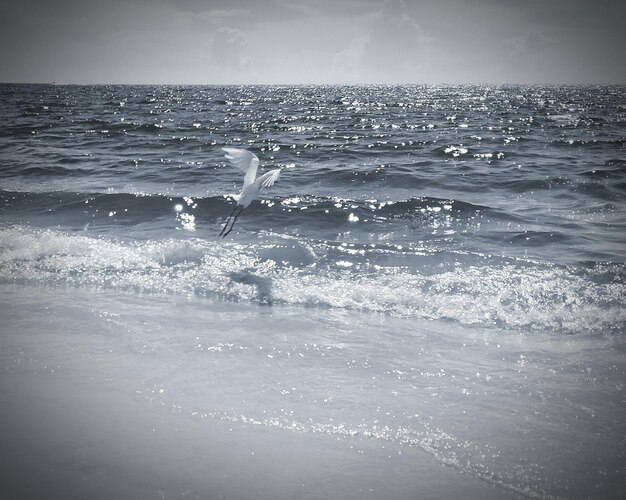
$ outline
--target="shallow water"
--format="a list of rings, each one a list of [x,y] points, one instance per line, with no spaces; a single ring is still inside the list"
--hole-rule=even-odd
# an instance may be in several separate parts
[[[0,127],[0,269],[2,336],[4,423],[17,431],[5,441],[5,462],[24,447],[23,469],[52,482],[61,469],[65,494],[81,486],[105,492],[120,465],[111,456],[132,441],[138,454],[120,459],[125,465],[143,463],[138,481],[127,477],[109,491],[138,496],[259,497],[255,485],[267,486],[266,498],[385,496],[389,498],[494,497],[615,498],[624,486],[624,329],[625,324],[624,87],[294,87],[4,86],[0,86],[5,123]],[[242,213],[228,239],[216,238],[243,180],[240,172],[225,163],[220,146],[251,148],[260,157],[262,169],[284,168],[279,182]],[[101,413],[85,414],[80,407],[106,404],[129,427],[100,454],[92,436],[108,440]],[[86,430],[70,444],[59,443],[33,413],[56,413],[56,433],[67,434],[66,417]],[[169,451],[194,472],[184,474],[144,456]],[[157,446],[137,428],[160,419],[168,424]],[[203,481],[202,461],[214,462],[224,455],[229,466]],[[200,437],[204,431],[220,444],[215,450]],[[155,482],[148,478],[157,470],[169,479]],[[264,465],[248,453],[266,453]],[[52,400],[40,399],[45,387]],[[71,400],[62,388],[73,387]]]

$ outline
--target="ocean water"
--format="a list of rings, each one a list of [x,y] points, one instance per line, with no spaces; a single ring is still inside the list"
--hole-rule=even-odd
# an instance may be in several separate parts
[[[50,490],[62,497],[205,498],[456,498],[618,498],[626,486],[626,200],[626,87],[617,86],[75,86],[0,84],[0,343],[2,462],[11,492],[49,498]],[[262,171],[282,167],[281,179],[243,212],[230,236],[218,238],[244,177],[224,159],[222,147],[244,147],[258,155]]]

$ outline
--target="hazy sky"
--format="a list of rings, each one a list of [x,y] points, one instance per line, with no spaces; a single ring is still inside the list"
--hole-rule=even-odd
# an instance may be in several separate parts
[[[465,82],[626,83],[625,3],[619,0],[184,0],[3,0],[0,6],[0,82],[115,83],[398,83]]]

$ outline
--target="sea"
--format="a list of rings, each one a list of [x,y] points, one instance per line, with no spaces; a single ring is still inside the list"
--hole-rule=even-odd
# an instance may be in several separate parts
[[[1,84],[0,89],[0,486],[3,498],[393,499],[622,498],[626,477],[626,87],[553,85],[221,86]],[[218,237],[242,187],[243,173],[225,159],[223,147],[245,148],[259,157],[259,173],[281,167],[281,178],[245,208],[228,237]]]

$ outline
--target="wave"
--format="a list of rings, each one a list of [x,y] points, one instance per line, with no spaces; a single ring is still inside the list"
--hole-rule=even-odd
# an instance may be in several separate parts
[[[52,129],[52,124],[46,123],[36,123],[32,123],[23,125],[7,125],[0,127],[0,137],[13,138],[11,137],[20,138],[28,137],[32,135]]]
[[[61,165],[40,166],[34,165],[26,165],[17,172],[13,172],[13,176],[23,178],[21,177],[34,178],[44,178],[53,177],[58,179],[81,176],[82,177],[93,175],[93,171],[84,168],[76,167],[69,167]],[[70,157],[66,157],[58,161],[66,165],[78,164],[82,162],[82,158]],[[11,177],[11,174],[6,175]]]
[[[96,132],[111,136],[112,135],[123,135],[129,133],[139,133],[158,134],[162,132],[163,126],[161,123],[143,123],[130,121],[118,122],[113,122],[97,118],[80,121],[72,122],[72,126],[79,127],[82,132]]]
[[[623,180],[626,173],[626,161],[619,159],[612,159],[606,161],[603,167],[585,171],[580,174],[582,176],[592,178],[610,178],[619,180]]]
[[[552,141],[552,145],[567,147],[573,146],[578,147],[597,146],[601,146],[604,148],[623,148],[626,143],[626,138],[604,139],[570,139],[560,138]]]
[[[139,241],[125,241],[13,225],[0,228],[0,279],[5,282],[75,285],[172,294],[205,296],[228,301],[250,301],[265,305],[336,308],[437,321],[450,321],[471,327],[496,328],[574,334],[620,334],[626,326],[626,312],[623,307],[626,296],[626,270],[624,264],[596,264],[577,268],[493,257],[467,252],[433,251],[418,247],[410,248],[384,243],[352,244],[287,237],[265,232],[253,244],[194,238]]]
[[[425,197],[394,201],[362,200],[345,198],[307,195],[293,195],[268,198],[253,202],[246,210],[245,219],[249,221],[258,229],[268,229],[277,223],[286,228],[303,225],[309,228],[327,228],[337,230],[348,226],[354,228],[354,223],[359,222],[360,226],[374,227],[378,224],[395,222],[408,223],[440,219],[444,223],[468,221],[485,212],[495,218],[508,217],[504,212],[484,206],[456,200]],[[28,214],[55,214],[64,222],[70,219],[83,219],[87,222],[96,222],[105,217],[108,223],[137,224],[163,217],[174,217],[182,213],[190,214],[199,221],[212,222],[226,217],[232,210],[234,198],[226,195],[191,198],[159,194],[37,192],[0,191],[0,199],[4,200],[4,210],[9,209],[24,216]]]

